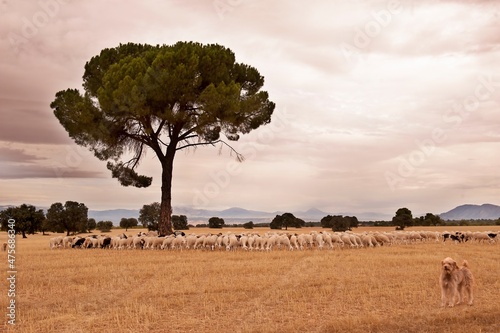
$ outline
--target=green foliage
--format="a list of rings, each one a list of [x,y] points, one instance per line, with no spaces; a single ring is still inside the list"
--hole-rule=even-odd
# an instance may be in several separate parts
[[[244,223],[243,226],[244,229],[252,229],[254,228],[254,224],[253,221],[249,221],[251,222]]]
[[[127,232],[128,230],[128,228],[135,227],[138,225],[138,220],[135,218],[121,218],[119,225],[121,228],[125,228]]]
[[[329,215],[321,218],[321,226],[324,228],[330,228],[334,231],[341,231],[352,230],[352,228],[357,228],[359,223],[357,217],[353,216],[352,217],[346,216],[337,215],[333,216]]]
[[[392,218],[393,225],[396,225],[398,228],[398,230],[403,230],[407,227],[413,225],[413,219],[411,211],[407,208],[401,208],[396,211],[396,215]]]
[[[158,230],[158,225],[160,218],[161,207],[159,202],[155,202],[148,205],[143,205],[140,211],[139,221],[143,226],[149,230]]]
[[[96,222],[94,218],[89,218],[87,222],[87,231],[88,233],[92,232],[92,230],[96,229]]]
[[[435,215],[431,213],[428,213],[424,216],[422,216],[413,220],[413,225],[417,226],[435,226],[444,225],[444,221],[441,219],[439,215]]]
[[[96,228],[102,232],[109,232],[113,227],[113,222],[111,221],[100,221],[96,223]]]
[[[284,228],[286,229],[289,227],[301,228],[301,227],[305,226],[305,221],[299,218],[297,218],[291,213],[285,213],[281,215],[276,215],[269,225],[271,229],[280,229]]]
[[[42,209],[36,210],[35,206],[24,204],[17,207],[9,207],[5,210],[1,211],[0,214],[1,226],[2,230],[8,230],[8,219],[15,219],[14,229],[16,233],[21,233],[23,238],[27,238],[26,233],[33,234],[37,231],[42,229],[42,225],[45,219],[45,215]]]
[[[48,230],[54,231],[58,231],[62,230],[67,232],[68,236],[72,231],[73,233],[80,232],[87,232],[88,228],[88,209],[85,204],[72,201],[68,201],[63,205],[59,202],[51,205],[47,212]]]
[[[184,215],[172,215],[172,220],[173,226],[175,230],[189,230],[188,220],[186,216]]]
[[[223,228],[223,227],[225,223],[223,219],[218,217],[212,217],[208,220],[208,224],[209,228]]]
[[[54,100],[51,104],[54,114],[73,140],[78,144],[89,148],[99,160],[107,161],[107,167],[123,186],[147,187],[151,185],[153,178],[137,174],[136,170],[148,149],[152,150],[162,166],[162,197],[160,231],[172,232],[171,213],[171,194],[172,168],[176,151],[186,148],[220,143],[228,145],[239,161],[244,158],[221,138],[222,133],[229,141],[237,141],[240,136],[270,122],[275,106],[268,98],[268,93],[262,90],[264,79],[255,68],[236,62],[234,53],[229,49],[216,44],[205,45],[191,42],[179,42],[173,45],[121,44],[117,47],[104,49],[86,63],[83,78],[83,93],[76,89],[69,89],[57,92]],[[123,161],[124,155],[132,158]]]

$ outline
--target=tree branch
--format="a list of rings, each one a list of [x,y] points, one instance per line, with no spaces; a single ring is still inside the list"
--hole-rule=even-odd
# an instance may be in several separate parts
[[[237,152],[233,147],[226,142],[222,140],[216,140],[218,141],[208,142],[203,142],[187,144],[183,146],[175,148],[177,149],[175,150],[179,150],[190,147],[194,147],[206,145],[210,145],[214,146],[218,143],[222,143],[221,147],[222,149],[222,145],[228,146],[231,152],[231,156],[234,152],[236,154],[236,158],[238,162],[243,162],[245,158],[244,157],[241,153]]]

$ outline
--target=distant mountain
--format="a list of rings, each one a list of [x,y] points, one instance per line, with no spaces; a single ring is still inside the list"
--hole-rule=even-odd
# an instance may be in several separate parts
[[[101,221],[112,221],[115,225],[119,225],[120,220],[123,218],[139,218],[139,210],[119,209],[114,209],[112,210],[104,210],[100,211],[94,210],[88,210],[88,218],[95,218],[96,222]]]
[[[471,204],[466,204],[457,207],[447,212],[443,213],[439,215],[443,220],[452,220],[475,219],[496,219],[500,218],[500,206],[495,205],[491,204],[475,205]]]

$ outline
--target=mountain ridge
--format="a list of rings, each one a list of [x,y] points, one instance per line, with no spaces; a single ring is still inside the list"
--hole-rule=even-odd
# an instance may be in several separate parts
[[[492,204],[487,203],[479,205],[475,204],[464,204],[456,207],[447,212],[438,215],[444,220],[456,220],[479,219],[488,219],[492,220],[500,218],[500,206]]]

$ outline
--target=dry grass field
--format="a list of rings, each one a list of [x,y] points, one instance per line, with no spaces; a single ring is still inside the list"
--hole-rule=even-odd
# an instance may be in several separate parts
[[[202,251],[198,250],[169,251],[155,250],[49,249],[49,238],[54,236],[30,235],[28,239],[17,238],[16,325],[0,326],[0,332],[202,332],[446,332],[500,332],[500,244],[451,244],[431,243],[355,249],[253,252]],[[441,260],[448,256],[460,262],[466,258],[476,279],[474,306],[459,305],[454,308],[441,308],[438,280]],[[1,308],[7,313],[7,255],[1,252],[2,281]],[[454,227],[447,230],[476,230],[482,228],[468,227]],[[0,241],[5,241],[7,233],[2,233]],[[481,229],[500,230],[497,226]],[[355,232],[374,229],[358,228]],[[310,232],[309,227],[298,232]],[[198,234],[205,230],[194,229]],[[254,229],[261,233],[268,230]]]

